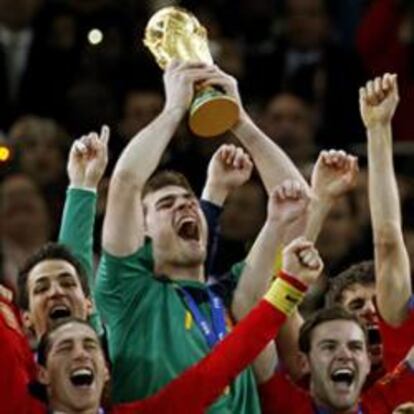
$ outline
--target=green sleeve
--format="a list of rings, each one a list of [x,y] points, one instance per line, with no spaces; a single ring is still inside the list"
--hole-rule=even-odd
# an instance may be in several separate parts
[[[231,269],[231,273],[232,277],[236,284],[237,285],[240,279],[242,273],[245,267],[246,263],[244,260],[242,261],[237,263],[233,265]]]
[[[112,327],[125,317],[128,317],[127,313],[131,306],[135,308],[144,300],[148,297],[149,290],[157,284],[154,278],[153,267],[152,248],[151,243],[147,242],[144,246],[137,250],[134,254],[124,257],[118,257],[103,251],[100,262],[97,275],[95,289],[96,304],[105,323]]]
[[[93,292],[94,288],[93,242],[93,235],[95,219],[97,195],[91,191],[75,188],[66,190],[67,192],[60,229],[58,242],[68,247],[79,261],[85,270],[87,277],[93,305],[93,310],[89,320],[99,334],[102,333],[102,325],[98,314],[95,309]]]
[[[63,213],[59,235],[59,243],[66,245],[81,263],[87,274],[89,284],[92,288],[94,279],[93,272],[93,235],[96,207],[96,201],[97,197],[95,193],[91,191],[79,189],[68,189],[65,203]]]

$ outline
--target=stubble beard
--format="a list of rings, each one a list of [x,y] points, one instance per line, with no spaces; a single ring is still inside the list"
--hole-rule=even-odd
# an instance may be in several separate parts
[[[205,250],[200,248],[197,252],[191,251],[190,253],[187,248],[183,251],[181,253],[177,259],[175,264],[179,266],[189,268],[201,266],[204,264],[206,258],[205,251]]]

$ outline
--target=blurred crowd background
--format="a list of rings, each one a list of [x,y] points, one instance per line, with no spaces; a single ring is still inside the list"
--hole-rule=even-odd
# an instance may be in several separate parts
[[[208,30],[211,51],[217,65],[238,79],[244,104],[262,129],[289,154],[305,175],[309,173],[320,149],[342,148],[360,156],[360,174],[357,189],[338,202],[326,223],[318,245],[326,264],[326,277],[332,277],[355,261],[372,258],[372,245],[367,197],[366,141],[358,109],[358,89],[368,79],[386,72],[398,73],[401,99],[394,123],[395,157],[403,208],[405,237],[410,254],[414,260],[414,122],[414,58],[414,2],[401,0],[186,0],[180,2],[133,0],[0,0],[0,268],[1,282],[14,286],[17,270],[25,259],[46,241],[56,237],[66,189],[66,160],[71,141],[107,123],[111,128],[111,167],[130,138],[160,112],[163,104],[162,73],[142,43],[144,28],[150,16],[163,5],[178,4],[191,10]],[[266,197],[259,180],[253,179],[230,196],[221,218],[221,238],[213,271],[220,274],[232,263],[242,257],[264,221],[266,212]],[[164,157],[162,166],[184,172],[199,193],[204,181],[207,163],[219,144],[233,140],[230,135],[208,140],[193,137],[184,123]],[[108,180],[104,180],[101,187],[95,253],[99,254],[99,238]]]

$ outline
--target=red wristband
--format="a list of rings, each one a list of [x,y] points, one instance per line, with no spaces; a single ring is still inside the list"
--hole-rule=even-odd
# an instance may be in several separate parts
[[[278,277],[279,277],[287,282],[294,287],[302,292],[306,292],[308,290],[308,286],[302,282],[297,279],[297,278],[293,276],[281,269],[279,272]]]

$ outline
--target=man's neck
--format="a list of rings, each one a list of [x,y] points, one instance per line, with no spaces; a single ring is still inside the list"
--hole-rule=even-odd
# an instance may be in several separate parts
[[[98,408],[83,410],[82,411],[67,409],[52,410],[51,413],[54,414],[100,414],[99,407]]]
[[[312,397],[314,403],[318,410],[317,412],[321,414],[358,414],[358,406],[359,402],[357,401],[354,406],[348,409],[343,409],[343,410],[333,407],[327,402],[317,396],[312,382],[311,381],[310,389],[310,393]]]
[[[166,263],[161,265],[155,266],[156,273],[167,276],[170,280],[183,280],[204,282],[205,280],[204,268],[203,265],[184,266],[173,264]]]
[[[334,408],[323,402],[318,401],[320,402],[314,400],[315,404],[318,409],[317,413],[322,414],[358,414],[358,404],[357,404],[353,407],[349,409],[340,409]]]
[[[52,407],[51,412],[53,414],[98,414],[101,412],[99,406],[79,411],[79,410],[67,408],[67,407],[60,406],[55,408]]]

